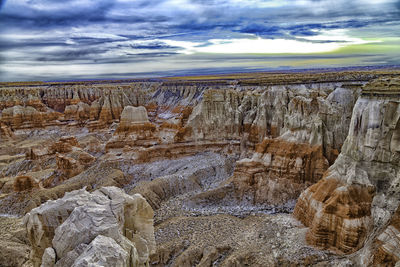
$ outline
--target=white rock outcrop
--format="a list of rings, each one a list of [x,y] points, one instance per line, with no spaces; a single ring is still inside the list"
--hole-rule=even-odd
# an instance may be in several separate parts
[[[127,126],[133,123],[144,123],[149,122],[149,121],[146,108],[142,106],[136,107],[130,106],[126,106],[123,110],[121,114],[121,116],[120,123],[123,124],[127,125]]]
[[[131,266],[136,264],[130,264],[129,253],[125,250],[113,239],[105,236],[99,235],[89,244],[83,252],[74,262],[72,266],[74,267],[83,266]]]
[[[31,259],[35,266],[92,266],[96,265],[103,266],[148,266],[150,254],[155,252],[155,243],[153,221],[154,212],[151,207],[141,195],[137,194],[131,196],[124,193],[121,189],[114,187],[104,187],[91,193],[83,189],[68,193],[62,198],[53,201],[49,201],[34,209],[25,216],[24,222],[32,248]]]

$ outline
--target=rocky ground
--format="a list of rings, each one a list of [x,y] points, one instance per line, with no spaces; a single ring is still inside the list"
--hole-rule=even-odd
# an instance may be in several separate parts
[[[225,214],[206,216],[183,216],[171,218],[155,226],[155,234],[159,253],[152,258],[152,266],[291,266],[311,264],[317,266],[342,266],[351,265],[351,261],[345,258],[321,251],[306,245],[305,240],[306,229],[289,214],[279,214],[269,215],[265,214],[251,215],[241,218]]]
[[[0,215],[0,258],[1,266],[22,266],[27,267],[32,265],[29,259],[29,254],[31,250],[30,244],[26,234],[26,231],[22,223],[22,218],[20,218],[4,215]]]

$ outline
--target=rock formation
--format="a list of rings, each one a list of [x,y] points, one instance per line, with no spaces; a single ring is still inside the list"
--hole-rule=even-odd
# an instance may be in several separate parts
[[[400,134],[400,102],[398,98],[390,96],[396,94],[400,88],[399,83],[392,79],[390,83],[379,80],[371,82],[373,88],[367,85],[354,108],[348,135],[338,158],[325,174],[323,179],[302,193],[297,203],[294,214],[300,221],[310,228],[307,238],[308,242],[317,246],[346,253],[351,253],[362,247],[367,237],[371,234],[373,229],[379,229],[388,222],[399,201],[397,195],[400,191],[398,174],[400,154],[398,148],[398,141]],[[378,82],[381,87],[375,86]],[[392,87],[395,83],[398,87]]]
[[[17,105],[9,108],[4,109],[1,114],[1,120],[4,124],[9,125],[12,129],[29,128],[40,127],[50,125],[52,121],[56,120],[59,114],[50,110],[46,112],[41,112],[30,106],[25,107]]]
[[[254,204],[262,203],[276,205],[281,205],[290,201],[294,201],[307,186],[316,182],[321,179],[323,172],[330,166],[323,154],[321,146],[311,146],[307,144],[300,144],[273,139],[266,139],[256,147],[256,152],[251,159],[245,159],[238,161],[232,178],[232,182],[234,186],[235,192],[240,199],[246,198],[251,199]]]
[[[156,130],[156,126],[148,121],[147,110],[142,106],[138,107],[126,106],[123,111],[121,115],[120,123],[114,134],[113,138],[107,143],[106,148],[121,148],[125,146],[138,146],[142,145],[146,146],[150,146],[152,143],[157,142],[157,138],[154,133]]]
[[[59,140],[53,143],[50,147],[50,153],[67,153],[72,151],[73,149],[73,147],[79,147],[78,141],[77,141],[76,137],[72,136],[62,136]]]
[[[33,266],[28,263],[29,261],[30,245],[26,235],[26,231],[22,226],[22,218],[5,217],[1,216],[0,219],[0,260],[1,266],[8,267],[22,266],[24,267]]]
[[[144,198],[137,194],[132,196],[127,195],[120,189],[113,187],[104,187],[90,194],[84,189],[67,193],[64,197],[54,201],[49,201],[39,207],[34,209],[25,216],[24,221],[32,247],[31,259],[35,266],[88,266],[92,264],[98,265],[117,266],[146,266],[149,262],[149,254],[154,253],[155,247],[153,224],[153,211]]]
[[[14,138],[15,136],[10,127],[5,124],[1,122],[0,123],[0,140],[9,140]]]
[[[31,190],[35,188],[39,188],[39,186],[38,184],[32,177],[28,176],[18,176],[20,177],[16,177],[14,181],[14,191],[17,192],[27,191]]]
[[[143,266],[231,266],[352,265],[395,265],[399,258],[398,244],[399,182],[400,107],[398,81],[392,77],[398,70],[376,70],[323,72],[237,74],[218,77],[191,77],[142,80],[20,83],[0,83],[0,260],[12,266],[86,266],[90,265]],[[29,234],[3,234],[3,223],[11,224],[21,219],[6,216],[22,216],[27,213],[24,226]],[[32,262],[27,260],[30,241]],[[295,207],[294,214],[306,227],[292,217],[291,213]],[[153,235],[153,208],[156,233]]]
[[[288,141],[306,143],[313,145],[322,145],[327,158],[334,161],[336,155],[332,155],[332,150],[339,150],[346,136],[351,116],[352,107],[356,99],[357,91],[343,88],[338,84],[323,84],[325,85],[301,86],[273,86],[265,88],[260,87],[246,91],[228,90],[208,90],[204,92],[203,100],[193,111],[188,120],[186,128],[193,135],[188,135],[186,139],[194,138],[196,140],[235,139],[239,140],[244,139],[248,145],[253,145],[262,141],[265,137],[272,138],[280,137]]]
[[[213,191],[203,193],[193,199],[197,203],[212,200],[226,203],[235,199],[249,203],[291,207],[303,190],[307,187],[321,179],[322,175],[336,158],[345,137],[356,92],[333,85],[334,90],[316,86],[309,88],[302,86],[283,86],[271,87],[261,95],[257,96],[258,100],[251,100],[254,94],[246,100],[246,96],[238,103],[243,103],[238,110],[248,110],[247,114],[254,113],[247,122],[238,123],[243,128],[236,132],[238,137],[240,132],[244,131],[241,144],[241,151],[251,151],[251,140],[255,142],[265,135],[264,140],[255,147],[255,153],[237,162],[236,168],[232,177],[218,188]],[[219,115],[218,108],[209,108],[198,114],[204,114],[202,118],[208,121],[218,118],[225,123],[224,115]],[[198,118],[196,107],[188,121],[188,125],[192,125]],[[229,102],[225,107],[229,110],[235,109],[235,105]],[[228,131],[227,135],[235,138],[235,133]],[[203,131],[207,131],[207,127],[198,127]],[[194,135],[198,135],[198,130],[194,128]],[[247,108],[242,107],[244,103],[249,103]],[[227,124],[235,125],[234,121]],[[220,103],[225,103],[222,98]],[[228,99],[234,99],[231,95]],[[220,131],[225,133],[225,129]],[[212,115],[208,114],[216,112]]]
[[[121,115],[120,122],[120,126],[122,129],[129,128],[131,125],[139,123],[145,123],[149,122],[149,121],[146,108],[142,106],[136,107],[130,106],[126,106],[123,111]]]
[[[82,121],[87,120],[90,118],[90,106],[87,104],[82,102],[78,102],[80,103],[73,105],[69,105],[65,107],[64,113],[65,119],[70,119],[78,121]]]
[[[400,260],[400,207],[399,207],[392,218],[389,225],[385,229],[376,239],[376,246],[378,247],[375,252],[373,258],[373,264],[376,266],[395,266]]]
[[[57,168],[61,174],[63,176],[68,179],[80,173],[86,168],[96,161],[96,158],[87,153],[83,151],[77,151],[73,153],[68,154],[70,156],[59,154],[56,155]]]

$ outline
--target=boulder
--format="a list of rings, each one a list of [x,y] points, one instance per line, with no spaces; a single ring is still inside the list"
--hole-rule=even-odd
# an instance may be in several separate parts
[[[101,261],[139,263],[132,266],[143,266],[149,263],[149,255],[155,252],[155,244],[153,222],[153,210],[143,197],[138,194],[132,196],[125,194],[122,190],[115,187],[104,187],[91,193],[83,189],[67,193],[63,198],[46,202],[39,207],[32,210],[24,216],[24,222],[32,248],[31,259],[35,266],[42,264],[42,259],[47,262],[51,262],[51,248],[57,254],[57,260],[56,265],[67,262],[71,263],[75,262],[79,263],[96,261],[95,255],[101,251],[108,251],[112,254],[105,253],[105,258],[98,258],[99,265]],[[101,237],[97,241],[93,241],[98,237]],[[108,259],[111,254],[115,256]],[[116,265],[120,267],[129,265]]]
[[[105,236],[99,235],[92,241],[82,253],[74,262],[71,267],[96,266],[138,266],[138,262],[130,262],[129,253],[125,250],[113,239]]]

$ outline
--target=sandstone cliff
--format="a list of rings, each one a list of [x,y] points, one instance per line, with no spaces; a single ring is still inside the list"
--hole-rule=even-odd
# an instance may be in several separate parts
[[[250,145],[261,142],[265,137],[274,138],[281,136],[286,140],[295,142],[308,143],[312,145],[323,145],[325,152],[330,159],[332,149],[340,149],[346,136],[351,116],[352,107],[358,94],[357,90],[343,88],[340,84],[310,84],[305,85],[254,87],[223,90],[208,90],[204,92],[202,103],[196,106],[188,120],[186,128],[190,128],[193,133],[188,139],[193,138],[197,140],[206,139],[210,140],[221,139],[242,139]]]
[[[297,203],[294,214],[300,221],[310,228],[307,237],[308,242],[320,247],[346,253],[354,252],[362,247],[371,234],[376,234],[390,219],[399,202],[398,196],[400,192],[399,181],[399,161],[400,157],[398,140],[400,135],[400,102],[396,95],[400,87],[398,79],[377,80],[366,86],[362,94],[355,104],[348,135],[338,158],[325,174],[323,179],[302,193]]]
[[[221,138],[238,138],[242,140],[241,145],[242,157],[248,153],[249,157],[238,161],[233,176],[219,188],[209,192],[201,194],[194,199],[197,203],[210,200],[214,201],[219,200],[221,204],[233,198],[248,203],[290,207],[305,188],[321,179],[322,175],[335,160],[347,133],[351,117],[351,113],[358,91],[344,88],[337,84],[316,85],[274,86],[268,88],[261,94],[257,94],[255,90],[239,94],[232,91],[210,92],[205,92],[205,96],[209,93],[220,100],[203,99],[200,105],[195,108],[188,121],[188,126],[192,125],[194,136],[199,139],[204,138],[216,139]],[[255,152],[251,154],[252,142],[258,142],[261,138],[265,138],[260,144],[256,145]],[[225,124],[233,127],[218,128],[214,126]],[[229,117],[237,118],[230,122]]]
[[[57,124],[61,121],[75,120],[85,124],[92,129],[98,129],[118,120],[125,106],[146,106],[150,122],[174,124],[174,119],[179,120],[180,136],[176,139],[191,140],[241,139],[244,133],[249,135],[248,142],[253,145],[262,141],[264,137],[275,137],[291,129],[303,128],[301,133],[296,133],[304,139],[314,138],[313,142],[319,142],[334,149],[340,148],[344,139],[343,132],[347,131],[344,126],[355,94],[354,90],[339,89],[328,98],[329,93],[341,87],[342,83],[312,83],[300,85],[280,86],[243,86],[224,82],[215,84],[208,82],[186,84],[167,82],[135,82],[125,84],[64,85],[17,88],[5,88],[0,91],[0,107],[3,111],[2,122],[16,129],[22,127],[22,121],[29,127],[39,127]],[[321,127],[315,117],[311,119],[314,125],[308,125],[304,120],[303,125],[297,125],[299,117],[315,112],[325,125],[326,129],[319,129],[321,137],[310,136],[313,127]],[[349,102],[345,110],[334,110],[333,101],[341,105]],[[196,106],[190,119],[191,108]],[[303,105],[310,106],[302,110]],[[327,98],[327,103],[322,103]]]

